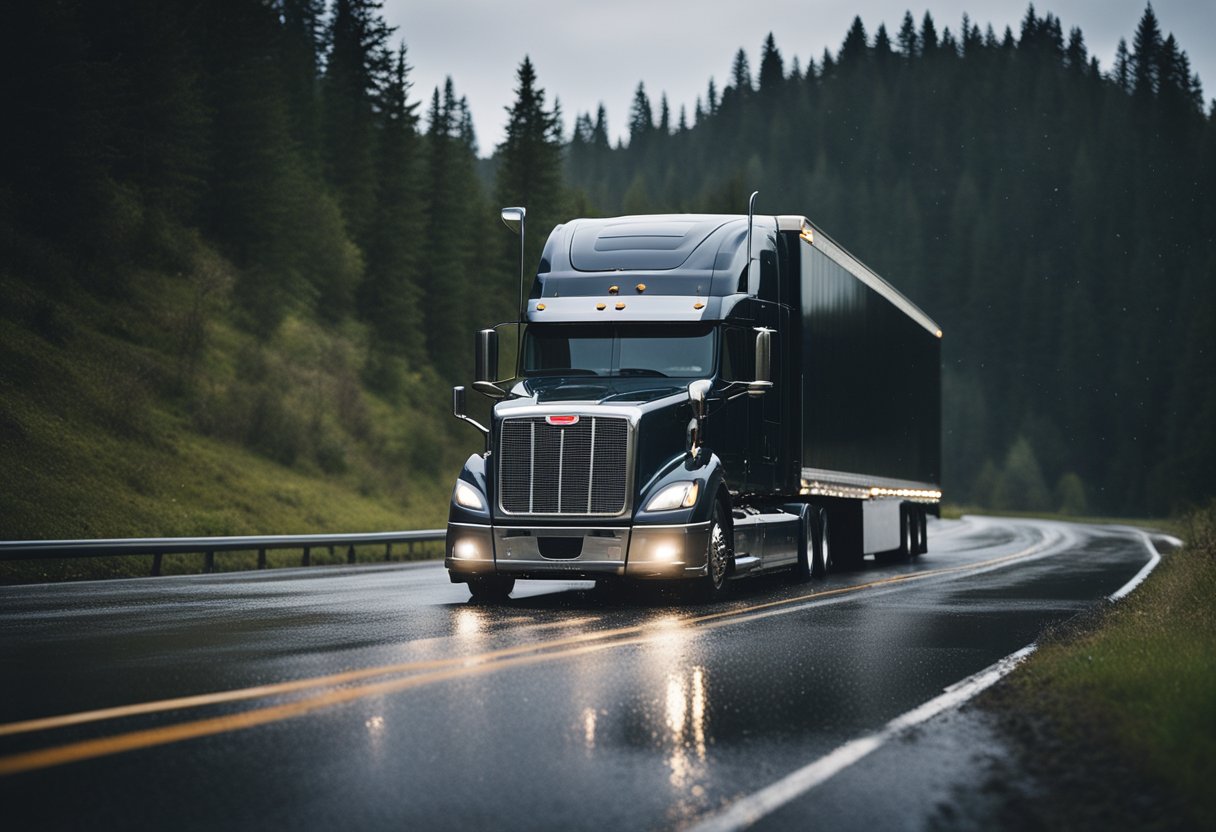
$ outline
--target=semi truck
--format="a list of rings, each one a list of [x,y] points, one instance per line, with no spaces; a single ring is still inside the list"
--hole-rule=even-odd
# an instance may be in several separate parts
[[[940,513],[940,327],[912,302],[802,215],[756,216],[754,193],[747,215],[655,215],[571,220],[549,234],[525,300],[523,288],[524,208],[503,209],[503,220],[521,236],[521,299],[509,379],[499,379],[499,332],[491,328],[476,333],[473,389],[494,399],[487,426],[467,415],[465,388],[453,388],[453,413],[484,433],[485,451],[468,457],[452,492],[444,562],[452,582],[466,583],[475,602],[506,600],[517,579],[591,580],[611,586],[644,581],[674,582],[698,599],[717,599],[732,579],[780,569],[803,581],[862,565],[863,557],[913,558],[927,550],[927,515]]]

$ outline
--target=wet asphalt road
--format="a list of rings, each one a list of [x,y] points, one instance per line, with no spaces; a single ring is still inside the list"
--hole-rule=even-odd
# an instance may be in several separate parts
[[[314,569],[0,588],[0,785],[7,828],[240,829],[659,829],[688,827],[938,695],[944,688],[1034,641],[1044,627],[1099,602],[1134,576],[1150,558],[1144,538],[1130,529],[967,517],[930,525],[930,551],[911,564],[877,563],[802,585],[783,576],[745,580],[721,603],[693,608],[657,592],[623,599],[599,595],[587,583],[520,582],[510,602],[495,609],[473,606],[437,563]],[[849,769],[760,820],[761,829],[805,829],[823,813],[834,829],[919,826],[905,766],[884,765],[877,753],[862,778]]]

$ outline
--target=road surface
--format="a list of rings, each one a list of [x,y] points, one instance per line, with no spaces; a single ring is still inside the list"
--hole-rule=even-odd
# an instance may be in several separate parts
[[[930,523],[930,551],[910,564],[875,563],[804,585],[779,576],[740,581],[722,603],[690,607],[655,591],[624,599],[603,596],[586,583],[519,582],[510,602],[497,607],[473,606],[437,563],[336,567],[0,588],[0,799],[13,828],[236,829],[619,829],[740,828],[731,808],[750,807],[747,821],[766,829],[806,828],[829,796],[834,828],[908,824],[901,766],[878,765],[891,723],[1034,641],[1044,627],[1094,605],[1127,584],[1153,557],[1144,534],[1120,527],[970,517]],[[767,809],[755,796],[808,769],[825,776]],[[863,738],[879,743],[864,778],[845,752]]]

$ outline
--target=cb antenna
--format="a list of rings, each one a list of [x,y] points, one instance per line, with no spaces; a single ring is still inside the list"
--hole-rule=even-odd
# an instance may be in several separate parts
[[[752,234],[755,205],[759,191],[753,191],[749,199],[748,208],[747,247],[747,267],[749,290],[753,284],[751,269],[753,251],[752,246]]]

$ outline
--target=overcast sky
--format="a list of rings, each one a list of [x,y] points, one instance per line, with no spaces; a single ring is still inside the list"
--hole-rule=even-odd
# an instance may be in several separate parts
[[[738,47],[746,49],[754,76],[758,70],[760,45],[771,30],[788,69],[796,55],[804,69],[810,56],[818,63],[826,46],[836,54],[855,14],[860,14],[870,37],[883,22],[893,37],[909,7],[919,25],[927,7],[940,33],[946,26],[957,35],[964,10],[983,28],[990,22],[999,35],[1008,24],[1016,35],[1027,4],[994,0],[940,0],[929,7],[888,0],[856,0],[849,4],[816,0],[764,0],[760,3],[714,0],[446,0],[427,2],[385,0],[384,16],[406,43],[414,82],[412,97],[423,102],[423,114],[433,89],[451,75],[458,95],[468,97],[482,156],[489,155],[502,138],[506,107],[513,102],[516,71],[524,55],[530,55],[550,104],[556,95],[561,101],[567,135],[577,114],[604,104],[613,141],[625,131],[630,103],[638,81],[643,81],[657,112],[660,93],[667,92],[674,122],[683,104],[691,120],[696,96],[703,96],[710,76],[722,90]],[[1080,26],[1091,54],[1109,71],[1120,36],[1131,40],[1144,8],[1144,0],[1057,0],[1035,4],[1040,18],[1049,10],[1061,19],[1065,35],[1072,26]],[[1202,80],[1206,102],[1216,96],[1216,0],[1155,0],[1153,6],[1165,34],[1173,32]]]

